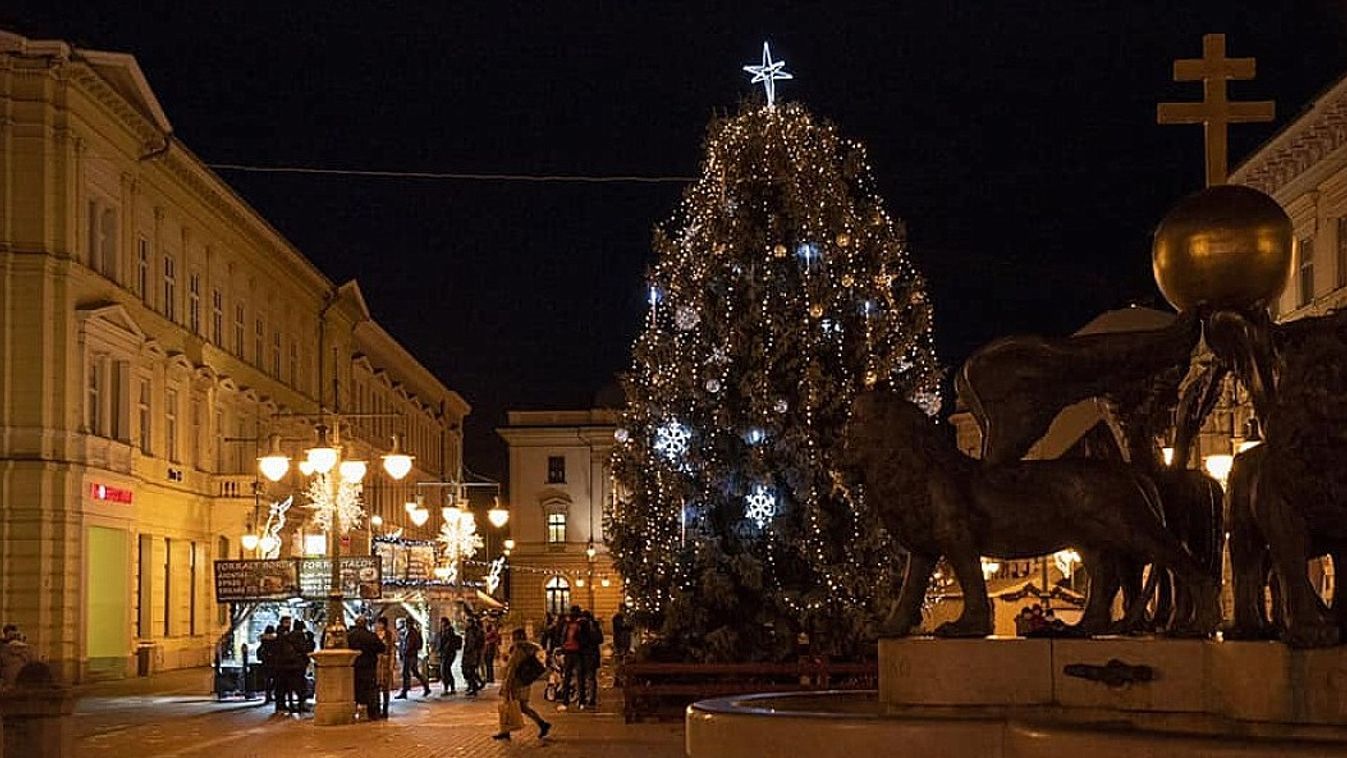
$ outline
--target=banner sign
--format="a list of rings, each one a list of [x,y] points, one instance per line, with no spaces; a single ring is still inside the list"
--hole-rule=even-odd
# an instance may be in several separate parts
[[[218,560],[214,562],[216,602],[233,602],[257,600],[281,600],[298,596],[300,592],[298,568],[295,560]]]
[[[353,556],[340,558],[342,593],[344,597],[352,599],[374,600],[382,597],[381,557],[377,556]],[[329,595],[331,583],[331,561],[325,558],[298,559],[300,591],[301,596],[306,599],[324,599]]]
[[[330,585],[331,562],[327,559],[264,559],[260,560],[218,560],[214,562],[216,602],[232,602],[278,600],[301,597],[307,599],[326,599]],[[377,556],[345,556],[340,559],[343,595],[349,599],[379,599],[382,595],[381,559]]]

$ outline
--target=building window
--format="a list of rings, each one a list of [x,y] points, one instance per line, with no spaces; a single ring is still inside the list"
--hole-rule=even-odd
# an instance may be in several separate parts
[[[244,348],[245,344],[245,313],[243,304],[237,303],[235,306],[234,331],[235,341],[235,347],[234,351],[237,357],[241,359],[246,359]]]
[[[222,336],[223,306],[223,298],[221,290],[217,288],[212,290],[212,330],[211,334],[212,342],[218,346],[223,347]]]
[[[192,541],[189,545],[189,623],[188,632],[191,636],[197,634],[197,543]]]
[[[172,615],[171,611],[172,603],[172,539],[166,537],[164,541],[165,555],[163,567],[163,601],[164,605],[163,626],[163,637],[169,637],[172,633]]]
[[[176,265],[174,257],[166,253],[163,258],[163,296],[162,311],[164,316],[171,321],[176,321]]]
[[[264,345],[265,326],[262,318],[255,319],[254,348],[254,365],[260,369],[265,366]]]
[[[204,437],[204,431],[202,427],[203,414],[202,406],[204,402],[195,397],[191,404],[191,434],[192,464],[199,469],[204,469],[204,452],[202,448]]]
[[[564,484],[566,480],[565,456],[548,456],[547,484]]]
[[[1336,277],[1336,288],[1347,287],[1347,217],[1340,217],[1337,221]]]
[[[230,623],[230,604],[222,602],[216,604],[216,625],[222,627],[227,627]],[[230,542],[227,537],[219,536],[217,543],[217,559],[223,560],[230,558]]]
[[[225,423],[223,411],[217,410],[214,415],[215,443],[215,463],[214,472],[220,474],[225,472],[225,449],[224,438]]]
[[[142,379],[139,386],[138,403],[138,425],[140,450],[147,455],[152,455],[151,430],[151,400],[150,395],[151,389],[149,381]]]
[[[168,389],[165,396],[166,448],[166,454],[171,462],[179,462],[178,447],[178,426],[179,412],[177,391],[173,389]]]
[[[1312,238],[1305,238],[1300,241],[1300,261],[1298,274],[1299,284],[1298,295],[1299,299],[1298,306],[1306,306],[1314,300],[1314,251]]]
[[[90,268],[111,279],[116,279],[117,259],[118,218],[116,209],[96,200],[90,200],[88,206],[88,258]]]
[[[152,617],[151,607],[152,599],[152,568],[153,536],[141,534],[138,541],[137,562],[137,616],[136,631],[138,638],[147,639],[151,635]]]
[[[198,335],[201,333],[200,322],[200,273],[193,273],[189,275],[189,300],[188,325],[191,332]]]
[[[140,298],[148,304],[150,299],[150,291],[148,285],[150,267],[149,260],[149,241],[143,237],[138,237],[137,244],[137,260],[136,293]]]
[[[102,359],[96,356],[90,356],[88,367],[88,379],[85,420],[86,429],[90,434],[102,436],[104,431],[102,404],[105,387],[105,371]]]
[[[547,514],[546,530],[547,536],[547,542],[550,544],[559,544],[566,542],[566,525],[567,517],[565,513],[557,512]]]
[[[289,346],[289,380],[292,387],[298,388],[299,378],[298,340],[292,339]]]
[[[564,615],[569,610],[571,603],[570,587],[569,583],[565,578],[558,576],[552,576],[545,584],[546,609],[554,615]]]
[[[281,367],[282,355],[282,339],[280,331],[273,331],[272,350],[272,375],[278,379],[282,377]]]

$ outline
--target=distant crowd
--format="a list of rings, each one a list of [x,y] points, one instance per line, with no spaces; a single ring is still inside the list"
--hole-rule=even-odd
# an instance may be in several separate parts
[[[423,698],[432,695],[431,683],[422,661],[430,645],[437,655],[441,698],[458,694],[458,674],[462,679],[464,697],[474,697],[497,680],[497,660],[504,660],[499,689],[500,730],[493,736],[501,741],[510,739],[511,732],[522,728],[526,716],[538,726],[540,739],[546,737],[552,726],[529,704],[532,684],[542,683],[545,699],[557,701],[558,710],[566,710],[573,702],[579,710],[596,709],[599,691],[598,680],[605,637],[601,622],[577,604],[560,616],[549,613],[534,643],[522,627],[511,631],[508,648],[502,650],[502,637],[496,621],[469,613],[459,629],[448,617],[442,617],[429,642],[416,619],[360,616],[347,632],[347,647],[360,652],[354,663],[356,699],[369,721],[389,719],[391,699],[406,699],[416,683]],[[258,657],[266,684],[267,702],[274,702],[277,715],[307,711],[311,690],[308,676],[309,656],[316,648],[315,637],[300,620],[284,616],[276,627],[267,626],[258,644]],[[613,656],[623,662],[631,651],[632,631],[623,605],[611,620]]]

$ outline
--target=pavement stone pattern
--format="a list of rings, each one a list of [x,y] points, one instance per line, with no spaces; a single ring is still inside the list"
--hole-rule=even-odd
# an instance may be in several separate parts
[[[541,742],[531,721],[506,744],[489,738],[497,730],[496,711],[498,699],[494,684],[478,698],[409,695],[409,700],[394,700],[390,720],[333,727],[315,727],[310,716],[274,716],[272,706],[259,700],[219,703],[209,696],[183,692],[171,677],[161,677],[157,685],[133,682],[89,689],[80,701],[75,714],[76,755],[94,757],[166,758],[189,757],[368,756],[379,758],[458,756],[476,757],[537,755],[552,758],[681,758],[684,754],[682,723],[624,723],[620,711],[620,692],[602,690],[599,711],[560,711],[534,694],[532,705],[554,725],[550,737]]]

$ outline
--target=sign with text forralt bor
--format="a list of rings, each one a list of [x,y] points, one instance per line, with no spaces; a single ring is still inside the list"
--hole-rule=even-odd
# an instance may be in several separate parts
[[[294,560],[218,560],[214,562],[216,602],[235,602],[259,600],[282,600],[298,596],[300,592],[298,566]]]
[[[381,561],[380,556],[343,556],[340,560],[342,594],[345,598],[370,600],[382,598],[382,584]],[[329,595],[331,584],[331,562],[326,558],[297,559],[299,566],[300,595],[307,599],[323,599]]]

